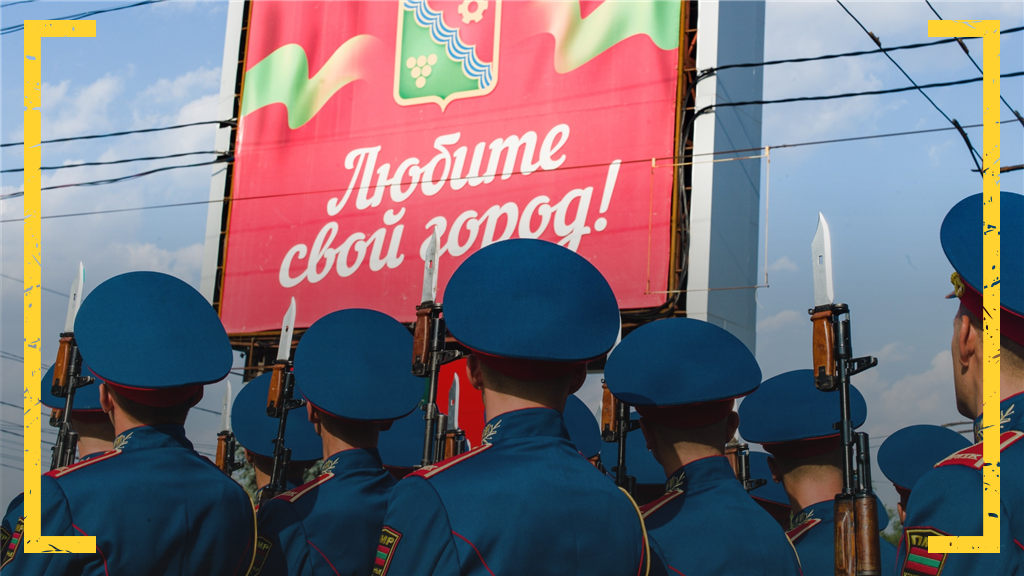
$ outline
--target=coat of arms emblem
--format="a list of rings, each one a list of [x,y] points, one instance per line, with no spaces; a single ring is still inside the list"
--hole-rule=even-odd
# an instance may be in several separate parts
[[[453,100],[486,95],[493,91],[498,79],[498,64],[501,0],[400,0],[397,30],[394,97],[398,105],[413,105],[425,103],[437,103],[443,110]]]

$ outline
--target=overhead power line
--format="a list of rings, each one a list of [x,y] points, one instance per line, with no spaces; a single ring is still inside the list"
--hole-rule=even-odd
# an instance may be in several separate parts
[[[166,1],[167,0],[145,0],[137,3],[112,8],[89,11],[71,15],[51,18],[48,20],[80,20],[101,14],[123,10]],[[24,24],[19,24],[0,29],[0,35],[4,35],[24,30]]]
[[[968,148],[972,158],[979,172],[981,171],[981,156],[973,146],[966,133],[961,129],[960,124],[945,113],[924,91],[896,61],[888,52],[884,52],[885,55],[918,91],[945,119],[958,129]],[[835,0],[843,9],[873,41],[880,48],[882,47],[880,39],[866,28],[848,8],[843,4],[841,0]]]
[[[19,0],[17,1],[9,2],[0,4],[0,9],[5,8],[12,6],[23,4],[32,3],[40,0]]]
[[[149,128],[132,130],[109,133],[68,137],[41,141],[41,144],[46,144],[113,137],[145,133],[173,130],[205,125],[217,124],[223,127],[231,127],[236,125],[236,121],[233,119],[229,120],[216,120],[204,121],[161,127]],[[23,141],[0,144],[0,148],[5,147],[19,146],[24,144]]]
[[[207,166],[220,163],[232,162],[234,157],[220,157],[212,161],[182,165],[167,166],[146,171],[121,177],[94,181],[73,183],[51,186],[41,188],[41,191],[51,190],[74,187],[93,186],[105,185],[139,178],[157,173],[180,169]],[[24,196],[24,192],[21,191],[12,193],[0,195],[0,200],[12,199]]]
[[[221,152],[213,151],[199,151],[195,152],[180,153],[157,156],[143,157],[106,161],[86,162],[56,166],[45,166],[40,168],[41,170],[50,171],[63,169],[96,166],[112,165],[146,161],[153,161],[197,155],[221,154]],[[25,168],[11,168],[13,169],[0,170],[0,173],[14,173],[23,172]]]
[[[956,37],[952,39],[957,41],[965,54],[970,60],[974,66],[979,72],[983,73],[983,69],[978,64],[970,53],[962,38]],[[1008,103],[1004,96],[1000,95],[1000,98],[1003,103],[1014,115],[1020,123],[1024,126],[1024,117]],[[943,19],[934,7],[929,0],[925,0],[925,2],[931,11],[941,20]]]
[[[42,290],[48,292],[61,296],[65,298],[71,297],[67,294],[54,290],[45,287],[41,287]],[[0,273],[0,277],[23,284],[23,280],[15,277]]]
[[[771,100],[766,100],[735,102],[725,102],[709,105],[697,111],[697,116],[718,108],[754,105],[762,105],[809,101],[819,101],[863,96],[888,94],[918,90],[924,88],[932,88],[953,86],[981,82],[983,78],[978,77],[962,80],[910,86],[898,88],[828,95],[795,97]],[[1024,76],[1024,71],[1002,74],[1000,78],[1008,78]]]
[[[763,67],[782,64],[810,62],[850,57],[879,54],[902,50],[923,48],[956,42],[956,38],[949,38],[921,43],[910,44],[892,47],[882,47],[873,50],[857,51],[809,57],[805,57],[757,62],[728,64],[705,69],[699,72],[701,76],[727,69]],[[1024,31],[1024,26],[1001,30],[1001,35],[1011,34]]]
[[[107,214],[193,206],[213,204],[267,199],[333,192],[339,189],[321,189],[319,190],[264,195],[245,198],[229,198],[210,200],[203,200],[157,205],[143,206],[41,216],[40,219],[54,219]],[[858,141],[921,134],[954,130],[952,127],[938,128],[862,136],[770,146],[770,148],[787,148]],[[698,154],[693,156],[730,154],[763,150],[763,148],[744,149]],[[624,160],[620,164],[649,163],[651,159]],[[598,165],[560,167],[554,171],[594,167]],[[0,223],[22,222],[23,218],[0,219]],[[965,129],[982,127],[983,124],[961,126]],[[675,160],[675,157],[664,157],[657,160]],[[1000,121],[1002,123],[1013,122],[1013,119]],[[242,374],[233,371],[237,376]],[[522,172],[514,172],[517,176]]]

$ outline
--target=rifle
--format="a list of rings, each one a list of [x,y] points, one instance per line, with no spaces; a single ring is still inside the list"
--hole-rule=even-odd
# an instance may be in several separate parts
[[[881,575],[877,503],[871,487],[869,443],[867,434],[853,432],[850,403],[850,377],[877,365],[877,359],[870,356],[853,359],[850,329],[849,307],[845,304],[834,304],[833,299],[831,265],[831,246],[828,226],[823,216],[819,213],[819,223],[812,245],[812,251],[815,294],[815,307],[809,311],[813,325],[813,348],[815,387],[824,392],[838,391],[840,395],[840,420],[833,427],[840,431],[843,454],[843,492],[835,497],[835,576],[876,576]]]
[[[260,504],[265,502],[285,492],[287,488],[286,479],[292,451],[285,446],[285,434],[288,414],[291,410],[305,406],[305,400],[293,398],[294,390],[294,380],[291,357],[291,345],[296,313],[295,299],[293,297],[282,323],[277,360],[274,366],[270,386],[268,392],[267,415],[278,420],[278,431],[275,441],[274,458],[270,484],[260,492]]]
[[[626,490],[631,495],[635,495],[636,487],[636,478],[627,474],[626,447],[627,436],[629,432],[638,428],[640,423],[630,420],[630,406],[620,401],[612,395],[606,384],[602,383],[603,395],[601,416],[602,424],[602,439],[606,442],[614,442],[618,444],[618,453],[617,464],[611,469],[615,474],[616,485]]]
[[[425,256],[424,277],[421,303],[416,310],[417,318],[414,329],[412,372],[415,376],[426,377],[425,395],[420,407],[425,413],[425,432],[423,454],[420,467],[429,466],[443,459],[445,441],[447,433],[447,417],[439,411],[437,405],[438,379],[441,365],[462,357],[461,351],[453,350],[445,350],[445,337],[446,331],[442,315],[442,305],[436,302],[437,286],[437,236],[435,228],[429,240]]]
[[[215,465],[230,477],[234,471],[243,467],[243,463],[235,461],[236,445],[236,440],[231,428],[231,386],[230,381],[225,380],[226,388],[223,401],[221,417],[222,431],[218,433],[218,438],[215,460]]]
[[[73,410],[74,398],[76,389],[94,382],[94,378],[81,375],[82,360],[74,335],[74,324],[81,302],[81,292],[84,282],[84,266],[80,261],[79,270],[72,283],[64,331],[60,334],[60,342],[54,370],[51,392],[53,396],[65,399],[64,409],[53,409],[49,424],[58,428],[58,435],[52,450],[50,470],[74,464],[78,435],[73,429],[70,421]]]
[[[750,461],[749,446],[745,443],[741,443],[736,445],[737,465],[737,476],[744,489],[748,492],[766,484],[767,480],[762,478],[754,479],[750,479]]]
[[[464,431],[459,428],[459,378],[456,373],[449,391],[448,412],[447,416],[439,415],[446,431],[444,445],[439,447],[443,452],[442,460],[459,455],[467,451],[467,443]]]

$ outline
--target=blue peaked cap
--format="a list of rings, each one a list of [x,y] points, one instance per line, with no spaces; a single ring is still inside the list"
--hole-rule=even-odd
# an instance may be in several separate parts
[[[91,384],[75,389],[73,412],[86,411],[102,411],[98,396],[98,381]],[[65,405],[65,400],[51,394],[55,365],[51,365],[44,376],[41,385],[41,403],[50,408],[63,409]],[[81,373],[85,376],[93,375],[87,366],[83,361]]]
[[[474,351],[505,358],[559,362],[583,362],[603,356],[614,344],[620,327],[618,305],[611,288],[599,271],[583,257],[554,243],[532,239],[513,239],[494,243],[474,253],[456,269],[444,291],[444,317],[449,330],[456,340]]]
[[[296,385],[301,387],[304,397],[316,407],[336,417],[361,421],[387,421],[399,419],[413,411],[423,396],[424,380],[411,375],[410,364],[413,338],[408,329],[392,317],[377,311],[362,309],[348,309],[331,313],[314,322],[303,335],[295,351],[294,374]]]
[[[914,425],[899,430],[889,436],[880,446],[877,457],[877,464],[884,475],[897,487],[907,490],[912,490],[917,481],[936,464],[952,454],[970,446],[971,442],[959,434],[947,428],[931,425]]]
[[[422,461],[425,430],[425,422],[423,412],[415,409],[412,413],[394,422],[389,430],[381,432],[378,444],[378,448],[383,464],[390,467],[399,468],[413,468],[419,465]]]
[[[753,355],[741,341],[726,330],[708,322],[687,318],[670,318],[649,323],[635,330],[622,340],[610,356],[605,366],[605,381],[616,398],[632,406],[645,407],[665,407],[698,404],[742,397],[757,389],[761,380],[761,371]]]
[[[272,374],[267,372],[252,380],[241,389],[235,399],[232,407],[231,422],[232,430],[239,444],[251,452],[264,457],[273,457],[279,420],[266,415],[267,400]],[[308,420],[304,410],[293,411],[288,419],[285,435],[285,447],[292,450],[291,461],[314,461],[323,457],[323,444],[314,427]],[[295,393],[297,397],[302,393],[297,388]]]
[[[982,308],[982,293],[984,289],[983,264],[983,203],[982,194],[976,194],[963,199],[950,210],[941,224],[940,237],[943,251],[965,286],[964,294],[958,294],[964,306],[981,319],[984,315]],[[1008,192],[1002,192],[1000,198],[1000,251],[1001,319],[1002,334],[1024,345],[1024,196]]]
[[[563,413],[563,417],[570,439],[575,445],[578,451],[587,458],[591,458],[600,454],[602,447],[601,430],[596,418],[583,401],[573,394],[568,396]]]
[[[788,509],[791,505],[782,483],[775,483],[772,478],[771,472],[767,462],[769,455],[763,452],[750,451],[750,479],[765,479],[767,483],[748,492],[753,498],[784,506]],[[884,531],[889,523],[889,516],[883,504],[879,501],[877,508],[878,518],[878,531]]]
[[[111,278],[95,288],[82,303],[75,321],[75,337],[83,358],[88,358],[91,371],[103,380],[122,387],[138,389],[166,389],[219,382],[229,373],[233,362],[233,353],[225,330],[213,308],[194,288],[182,281],[166,274],[151,272],[131,272]]]
[[[639,428],[627,434],[626,447],[626,459],[627,475],[635,477],[637,484],[653,484],[662,485],[667,481],[664,469],[657,461],[654,456],[646,447],[646,441],[642,432]],[[603,447],[601,451],[601,460],[610,477],[615,478],[614,468],[618,461],[618,443],[603,442]],[[634,412],[631,416],[631,420],[638,421],[640,416]]]
[[[748,492],[753,498],[784,506],[788,508],[791,504],[782,483],[774,483],[771,471],[767,462],[768,454],[763,452],[749,451],[750,467],[750,479],[762,479],[766,480],[766,484]]]
[[[739,407],[740,423],[740,433],[746,441],[763,444],[773,444],[830,437],[840,433],[832,427],[840,418],[840,394],[836,392],[821,392],[814,386],[813,370],[806,369],[787,372],[763,382],[758,390],[745,398]],[[862,394],[852,384],[850,388],[851,406],[851,417],[855,428],[861,426],[866,418],[867,406]]]

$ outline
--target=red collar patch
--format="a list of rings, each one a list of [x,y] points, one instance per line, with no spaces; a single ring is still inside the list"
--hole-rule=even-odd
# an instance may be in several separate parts
[[[971,467],[977,470],[981,470],[984,466],[983,455],[983,443],[978,443],[959,451],[941,461],[935,465],[935,468],[951,465],[959,465]],[[1008,431],[1000,435],[1000,453],[1024,437],[1024,432],[1018,431]]]
[[[87,460],[80,461],[74,464],[49,471],[44,475],[53,478],[59,478],[72,472],[114,457],[122,454],[121,450],[110,450]]]
[[[453,467],[458,464],[491,448],[492,444],[484,444],[476,448],[460,455],[445,460],[435,465],[423,467],[409,475],[411,476],[417,476],[428,479],[440,473]]]
[[[812,528],[821,522],[822,520],[818,518],[810,518],[788,531],[786,533],[790,540],[795,543],[798,539],[806,533]]]
[[[640,508],[642,517],[646,519],[651,514],[660,509],[668,503],[678,497],[685,493],[681,490],[671,490],[659,498],[645,505]]]
[[[296,488],[285,492],[273,499],[277,500],[284,500],[293,503],[310,491],[334,477],[334,473],[328,472],[311,481]]]

